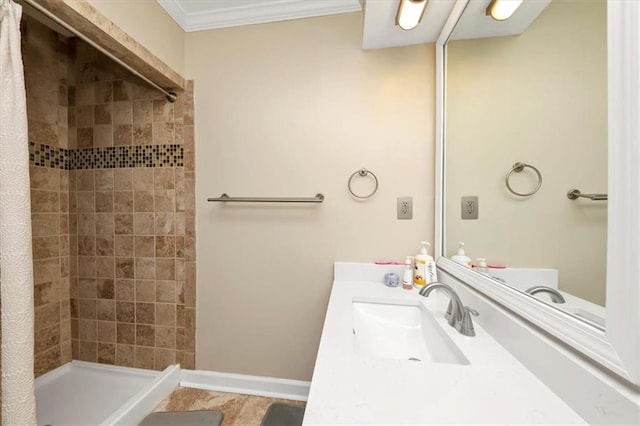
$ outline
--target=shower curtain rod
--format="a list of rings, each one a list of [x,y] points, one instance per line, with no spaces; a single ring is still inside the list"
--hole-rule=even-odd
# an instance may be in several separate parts
[[[19,2],[25,3],[32,7],[68,31],[84,41],[132,73],[136,76],[164,94],[169,102],[175,102],[177,98],[177,94],[174,92],[168,91],[149,79],[103,48],[86,36],[67,23],[50,12],[34,0],[19,0]]]

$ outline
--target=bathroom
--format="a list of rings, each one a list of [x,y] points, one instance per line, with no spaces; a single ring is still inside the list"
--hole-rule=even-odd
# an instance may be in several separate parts
[[[433,42],[381,49],[363,49],[363,20],[366,40],[369,26],[358,2],[340,13],[301,19],[186,31],[163,9],[173,2],[46,1],[38,2],[59,17],[92,34],[82,19],[97,22],[97,40],[106,27],[122,31],[112,51],[142,74],[178,95],[175,103],[75,37],[57,33],[32,18],[25,19],[22,39],[32,160],[31,171],[35,315],[35,376],[40,376],[73,360],[160,371],[177,363],[183,369],[305,382],[312,380],[336,261],[364,262],[400,260],[416,253],[420,240],[430,241],[438,251],[437,215],[438,195],[437,42],[438,28],[433,29]],[[206,201],[224,193],[241,197],[309,197],[322,192],[323,203],[278,204],[220,203]],[[352,175],[364,168],[372,173],[352,179],[356,194],[371,192],[374,173],[379,184],[376,193],[368,199],[353,198],[346,184]],[[412,196],[412,220],[396,219],[396,198]],[[53,167],[46,161],[57,154],[68,167]],[[113,151],[120,164],[103,166]],[[388,6],[397,11],[397,0]]]

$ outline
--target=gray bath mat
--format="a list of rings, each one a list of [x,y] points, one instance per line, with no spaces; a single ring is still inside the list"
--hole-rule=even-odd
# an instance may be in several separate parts
[[[304,414],[304,407],[278,403],[272,403],[267,410],[261,422],[261,426],[298,426],[302,425]]]
[[[199,411],[163,412],[158,412],[152,413],[143,419],[139,426],[173,426],[177,425],[184,426],[220,426],[223,416],[222,412],[218,411],[207,411],[201,410]]]

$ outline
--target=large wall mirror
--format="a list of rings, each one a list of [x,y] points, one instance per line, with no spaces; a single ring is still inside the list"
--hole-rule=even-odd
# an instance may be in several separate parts
[[[636,113],[639,78],[633,70],[638,60],[631,53],[639,43],[628,29],[640,24],[640,7],[636,2],[551,0],[524,2],[510,20],[497,22],[484,14],[490,0],[458,0],[441,37],[439,93],[441,97],[438,165],[439,208],[436,212],[439,267],[517,312],[628,380],[640,383],[639,315],[640,297],[639,237],[640,227],[636,206],[640,203],[638,138],[640,130]],[[475,264],[478,258],[485,258],[490,268],[483,273],[451,261],[462,241],[467,254]],[[462,197],[477,197],[477,219],[462,218],[468,206]],[[573,190],[592,198],[567,196]]]
[[[605,321],[602,307],[606,302],[607,200],[571,199],[566,194],[575,188],[585,193],[607,193],[607,61],[606,0],[574,1],[555,0],[549,3],[520,35],[472,38],[467,29],[477,11],[469,6],[456,26],[447,48],[446,159],[446,255],[455,255],[458,242],[464,242],[467,256],[486,259],[489,266],[507,266],[506,270],[490,267],[488,273],[498,281],[523,291],[534,288],[532,296],[602,327]],[[464,196],[478,196],[478,219],[462,219]],[[521,171],[511,169],[516,162],[529,164]]]

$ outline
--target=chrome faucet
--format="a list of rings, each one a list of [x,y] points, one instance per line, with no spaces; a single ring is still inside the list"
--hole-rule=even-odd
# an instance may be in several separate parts
[[[534,295],[537,293],[549,293],[552,303],[564,303],[566,302],[564,298],[561,293],[557,290],[553,288],[547,286],[541,285],[537,285],[539,286],[534,286],[524,291],[529,294]]]
[[[428,297],[431,292],[436,289],[442,289],[449,295],[450,299],[445,318],[450,326],[454,327],[457,331],[466,336],[475,336],[475,333],[472,320],[471,315],[477,316],[478,312],[464,305],[454,289],[446,284],[438,282],[429,284],[422,288],[419,292],[420,296]]]

